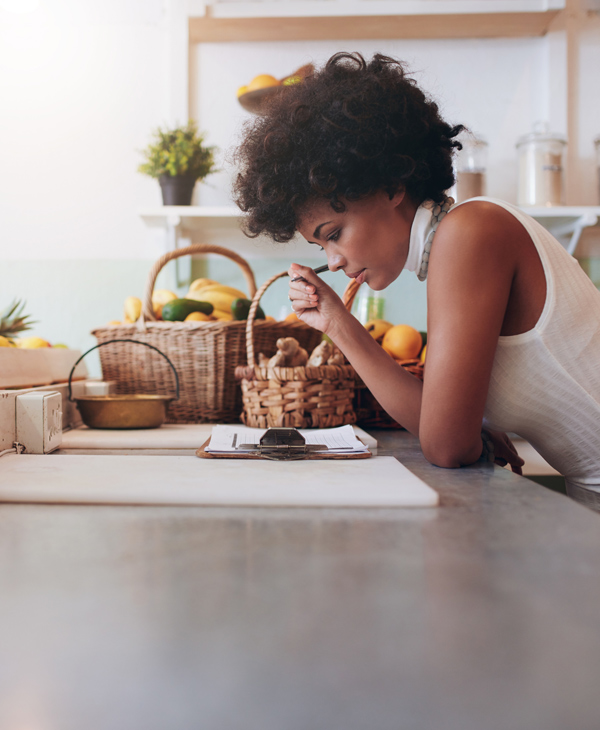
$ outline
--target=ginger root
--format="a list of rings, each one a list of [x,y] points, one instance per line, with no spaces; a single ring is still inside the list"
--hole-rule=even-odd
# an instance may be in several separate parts
[[[312,366],[319,367],[326,364],[329,365],[342,365],[346,364],[345,358],[341,351],[334,345],[327,340],[323,340],[312,352],[309,359],[308,364]]]
[[[329,358],[333,355],[333,345],[325,339],[313,350],[307,363],[311,366],[319,367],[327,363]]]
[[[278,349],[276,354],[268,360],[268,367],[291,367],[302,366],[306,364],[308,359],[308,354],[306,350],[300,346],[297,340],[292,337],[278,339],[276,344]]]
[[[330,365],[336,365],[341,366],[346,364],[347,362],[345,357],[341,351],[336,349],[333,355],[328,359],[327,364]]]

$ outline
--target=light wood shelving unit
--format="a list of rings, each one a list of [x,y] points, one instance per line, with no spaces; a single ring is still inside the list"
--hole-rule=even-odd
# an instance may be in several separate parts
[[[189,106],[195,92],[194,48],[196,44],[312,40],[475,38],[538,37],[556,31],[564,33],[566,42],[567,120],[566,198],[569,205],[564,207],[525,209],[558,237],[569,252],[573,253],[583,230],[599,223],[600,207],[570,205],[578,199],[577,114],[579,107],[579,37],[589,23],[600,23],[600,18],[590,11],[586,0],[328,0],[324,2],[304,1],[283,3],[268,1],[261,2],[202,3],[202,13],[187,17],[188,52],[186,68]],[[215,239],[223,235],[235,237],[244,251],[257,251],[255,242],[247,240],[239,231],[240,213],[235,207],[164,207],[140,212],[147,226],[164,228],[167,237],[166,244],[169,249],[176,247],[179,237]]]
[[[240,231],[241,211],[234,206],[209,207],[205,206],[163,206],[159,208],[140,211],[140,215],[147,226],[166,230],[167,251],[177,248],[179,239],[184,237],[204,242],[211,241],[220,235],[236,239],[236,249],[246,253],[258,253],[260,249],[254,240],[246,238]],[[559,206],[546,208],[523,208],[523,210],[537,220],[560,240],[569,253],[573,254],[583,230],[588,227],[597,225],[600,220],[600,206]],[[285,247],[285,257],[289,258],[291,252],[290,247]],[[273,250],[264,251],[273,256]]]
[[[313,0],[306,2],[233,2],[208,4],[204,16],[190,18],[189,25],[191,43],[287,40],[323,40],[429,38],[472,38],[540,36],[545,34],[554,20],[565,9],[565,0],[331,0],[318,3]]]

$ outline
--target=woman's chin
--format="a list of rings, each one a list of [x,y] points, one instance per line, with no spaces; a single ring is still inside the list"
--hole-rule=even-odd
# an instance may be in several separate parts
[[[386,288],[390,282],[384,281],[382,277],[374,276],[368,276],[368,275],[364,277],[364,282],[368,285],[371,290],[376,291],[380,291]]]

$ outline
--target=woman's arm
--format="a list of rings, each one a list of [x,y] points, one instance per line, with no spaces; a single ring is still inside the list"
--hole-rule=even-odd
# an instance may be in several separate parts
[[[525,231],[515,231],[510,214],[498,207],[484,202],[475,202],[463,205],[450,212],[438,229],[431,252],[428,279],[428,340],[426,374],[420,415],[419,434],[422,449],[427,459],[439,465],[451,467],[471,463],[481,454],[481,427],[495,353],[517,267],[519,238]]]
[[[419,417],[421,406],[422,383],[396,363],[371,336],[359,321],[348,312],[338,295],[309,268],[293,264],[289,272],[291,279],[300,276],[304,279],[290,284],[290,292],[293,297],[293,309],[302,321],[324,332],[341,350],[373,394],[389,414],[415,435],[419,435]]]
[[[426,376],[424,385],[398,365],[372,338],[360,323],[348,313],[335,293],[308,269],[294,265],[290,272],[304,276],[308,280],[293,285],[294,307],[303,321],[326,332],[347,357],[374,396],[390,415],[419,438],[425,457],[438,466],[456,467],[475,462],[482,452],[481,427],[495,351],[509,298],[518,255],[518,237],[508,220],[513,217],[495,205],[479,202],[464,205],[451,212],[439,226],[431,253],[428,281],[428,339]],[[515,465],[515,455],[501,437],[495,442],[501,458]]]

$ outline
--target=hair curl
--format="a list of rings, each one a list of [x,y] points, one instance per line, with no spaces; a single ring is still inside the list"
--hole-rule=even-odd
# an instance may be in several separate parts
[[[345,210],[344,200],[358,200],[382,189],[391,195],[403,188],[417,203],[429,198],[439,203],[454,182],[452,159],[454,148],[462,148],[455,138],[465,127],[448,125],[441,117],[436,103],[426,97],[414,80],[406,75],[403,62],[376,53],[369,63],[358,53],[336,53],[323,68],[299,83],[282,89],[272,100],[263,115],[245,126],[243,140],[234,155],[239,171],[233,186],[234,201],[247,215],[242,228],[249,237],[266,234],[279,243],[289,241],[297,231],[299,213],[312,200],[325,197],[337,212]]]

